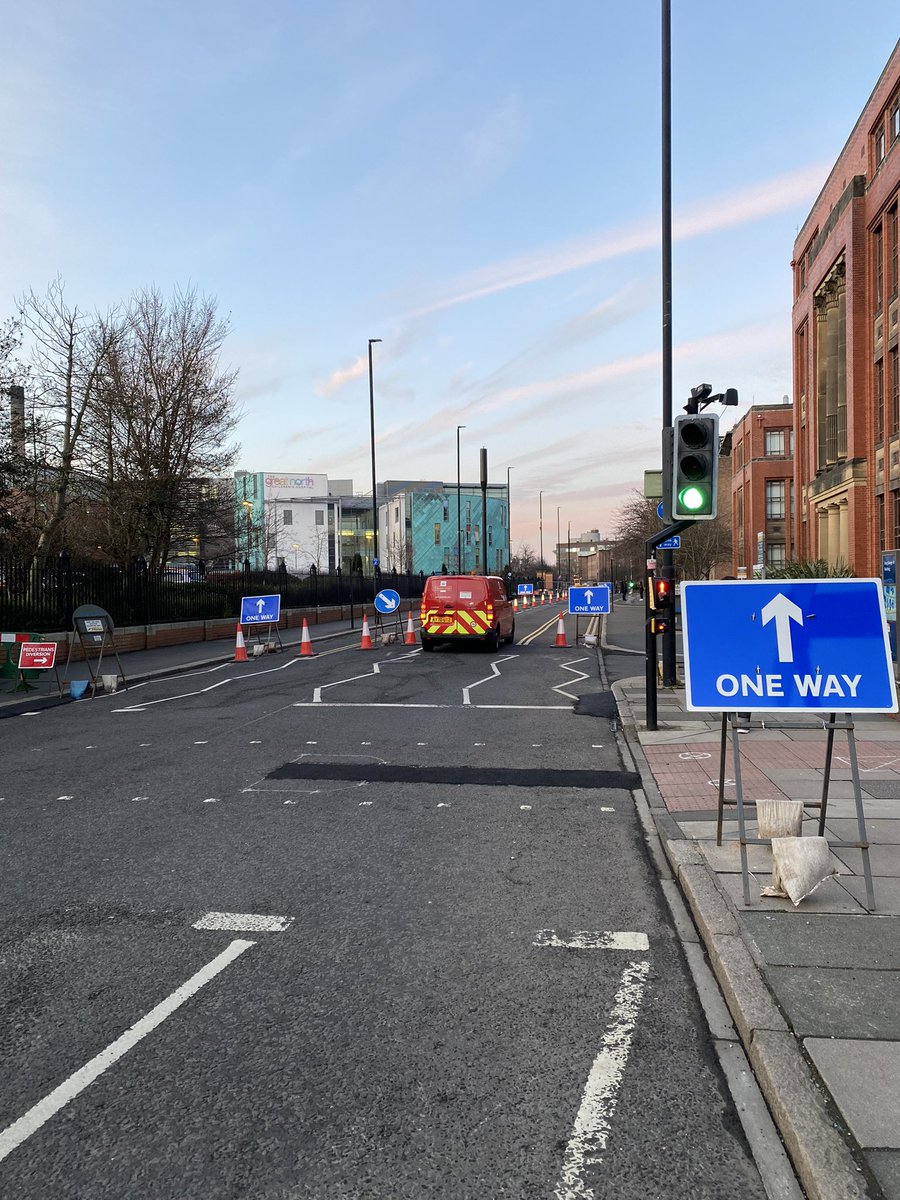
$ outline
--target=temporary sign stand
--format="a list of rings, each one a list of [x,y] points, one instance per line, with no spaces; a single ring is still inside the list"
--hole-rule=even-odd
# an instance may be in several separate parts
[[[740,847],[744,904],[750,906],[749,871],[747,846],[756,844],[769,845],[772,839],[759,837],[751,838],[746,835],[745,805],[756,808],[756,802],[745,800],[743,795],[740,734],[749,730],[749,713],[722,713],[718,787],[717,846],[721,846],[724,807],[736,806]],[[845,714],[841,722],[833,712],[822,723],[827,732],[821,801],[804,802],[804,808],[819,808],[818,836],[824,837],[833,754],[835,729],[847,731],[848,753],[854,790],[858,835],[858,840],[854,842],[828,840],[830,849],[857,849],[861,851],[868,912],[875,909],[874,887],[871,870],[852,714]],[[727,727],[731,725],[736,799],[732,802],[725,799]],[[810,724],[801,722],[779,722],[769,729],[810,729]]]
[[[727,724],[731,724],[744,903],[750,905],[747,844],[769,843],[769,839],[746,837],[739,731],[747,732],[752,712],[816,714],[827,732],[822,799],[811,807],[819,807],[819,836],[824,836],[836,729],[846,731],[859,837],[857,842],[829,842],[833,848],[860,848],[869,911],[875,906],[852,714],[897,712],[898,707],[880,579],[810,580],[685,582],[682,587],[686,709],[693,711],[722,713],[717,832],[717,844],[721,844],[723,812]],[[780,721],[773,728],[809,728],[809,724]]]
[[[252,631],[248,636],[248,643],[260,647],[255,653],[263,653],[266,648],[271,647],[280,652],[283,648],[278,626],[280,619],[280,593],[260,596],[248,596],[242,597],[239,623]]]
[[[375,612],[374,627],[376,634],[380,636],[384,642],[391,641],[403,641],[403,633],[400,610],[400,598],[399,593],[392,589],[383,589],[376,594],[374,601]],[[393,616],[392,629],[384,619]]]
[[[114,624],[108,612],[94,604],[85,604],[77,608],[73,614],[74,631],[78,639],[90,676],[92,698],[95,694],[102,671],[103,654],[108,651],[114,655],[123,687],[127,689],[127,680],[114,641]],[[72,656],[73,642],[70,641],[63,679],[67,679]],[[91,661],[91,654],[95,650],[98,655],[95,669]]]
[[[575,633],[575,643],[580,645],[580,617],[588,616],[587,628],[589,632],[592,622],[596,620],[599,626],[599,616],[610,614],[612,603],[612,583],[601,583],[594,586],[570,587],[568,595],[568,614],[576,616]]]
[[[25,671],[34,672],[53,669],[59,696],[63,694],[62,685],[56,663],[57,642],[30,642],[21,644],[18,668],[20,679],[19,687],[23,690],[32,690],[34,686],[27,682]]]

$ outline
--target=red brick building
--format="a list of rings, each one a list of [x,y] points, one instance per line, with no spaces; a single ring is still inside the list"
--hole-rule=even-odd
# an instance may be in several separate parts
[[[900,546],[900,364],[898,354],[898,202],[900,195],[900,45],[899,41],[794,244],[793,360],[796,506],[793,531],[796,557],[848,563],[857,575],[880,575],[880,550]]]
[[[777,566],[795,557],[792,530],[794,511],[794,414],[791,404],[752,406],[733,429],[731,442],[732,544],[732,574],[751,578],[757,559],[758,534],[764,533],[766,566]]]

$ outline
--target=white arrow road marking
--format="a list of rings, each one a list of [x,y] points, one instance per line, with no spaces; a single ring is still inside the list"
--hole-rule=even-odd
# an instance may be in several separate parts
[[[241,954],[256,943],[236,938],[228,947],[114,1041],[42,1099],[0,1134],[0,1162],[4,1159],[111,1066],[115,1063]]]
[[[237,932],[284,932],[294,921],[293,916],[287,916],[210,911],[193,924],[193,928],[204,930],[225,930]]]
[[[767,624],[774,619],[776,631],[778,660],[783,663],[790,663],[794,661],[790,624],[791,619],[803,626],[803,615],[801,609],[784,594],[778,593],[761,610],[762,624]]]
[[[592,1066],[565,1155],[560,1181],[554,1193],[554,1200],[594,1200],[595,1192],[585,1181],[585,1168],[602,1163],[611,1128],[611,1122],[617,1105],[618,1093],[629,1053],[637,1016],[650,966],[650,961],[630,962],[622,975],[620,986],[599,1051]]]
[[[470,685],[464,687],[462,693],[464,706],[471,704],[470,695],[470,691],[476,687],[493,679],[501,675],[499,668],[500,664],[509,661],[519,656],[514,654],[497,659],[495,662],[490,664],[492,674],[477,681]]]

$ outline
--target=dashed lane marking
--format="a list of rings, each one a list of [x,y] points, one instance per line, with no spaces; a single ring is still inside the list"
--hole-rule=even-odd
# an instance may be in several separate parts
[[[554,1200],[588,1200],[596,1194],[586,1181],[586,1169],[602,1163],[617,1103],[620,1085],[627,1062],[638,1013],[650,967],[649,960],[629,963],[623,973],[607,1028],[587,1080],[582,1100],[565,1154],[560,1180],[554,1193]]]
[[[267,915],[210,911],[193,924],[193,928],[205,930],[225,930],[237,932],[285,932],[294,921],[293,916]]]
[[[562,936],[553,930],[538,930],[532,945],[542,947],[581,949],[643,951],[649,950],[649,940],[647,934],[640,932],[587,931],[573,931]]]
[[[239,956],[256,943],[237,938],[224,950],[119,1037],[37,1103],[15,1122],[0,1133],[0,1162],[4,1159],[101,1075]]]

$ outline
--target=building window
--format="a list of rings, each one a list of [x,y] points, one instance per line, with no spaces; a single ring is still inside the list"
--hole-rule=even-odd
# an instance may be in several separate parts
[[[817,460],[817,470],[822,470],[847,456],[847,418],[846,327],[846,298],[845,261],[842,255],[815,293],[816,325],[815,354],[815,405]]]
[[[891,428],[892,436],[900,432],[900,357],[898,357],[898,348],[896,347],[889,352],[891,397]]]
[[[442,501],[442,509],[443,521],[447,522],[449,518],[449,501],[445,496]]]
[[[892,142],[900,138],[900,99],[895,104],[891,116],[891,128]]]
[[[900,547],[900,490],[895,490],[891,491],[892,503],[892,548],[896,548]]]
[[[441,522],[434,522],[434,545],[441,545]]]
[[[324,516],[325,518],[324,510],[315,510],[315,525],[320,526],[324,526],[325,522]]]
[[[400,520],[400,506],[396,504],[394,512],[394,523],[398,524]]]
[[[892,300],[897,297],[900,280],[900,251],[898,251],[898,236],[900,236],[900,228],[898,228],[898,208],[896,204],[888,213],[887,223],[890,235],[889,260],[889,293]]]
[[[785,518],[785,480],[766,480],[766,520],[779,520]]]
[[[880,224],[873,234],[873,262],[875,309],[876,314],[882,311],[884,295],[883,284],[883,268],[884,264],[883,245],[883,228]]]
[[[878,360],[875,364],[875,430],[876,442],[883,442],[884,434],[884,367],[883,360]]]
[[[878,504],[878,544],[879,550],[887,549],[885,541],[885,498],[883,494],[877,498]]]
[[[283,526],[289,526],[293,524],[293,514],[291,509],[284,509],[283,512]]]
[[[886,150],[886,140],[884,123],[882,122],[875,132],[874,139],[874,145],[875,165],[877,169],[884,159]]]
[[[785,430],[765,430],[765,450],[764,452],[766,456],[783,456],[785,451]]]
[[[734,447],[735,461],[735,466],[738,471],[743,467],[743,441],[738,441]]]
[[[767,562],[769,566],[782,566],[785,562],[785,543],[781,542],[767,543]]]

